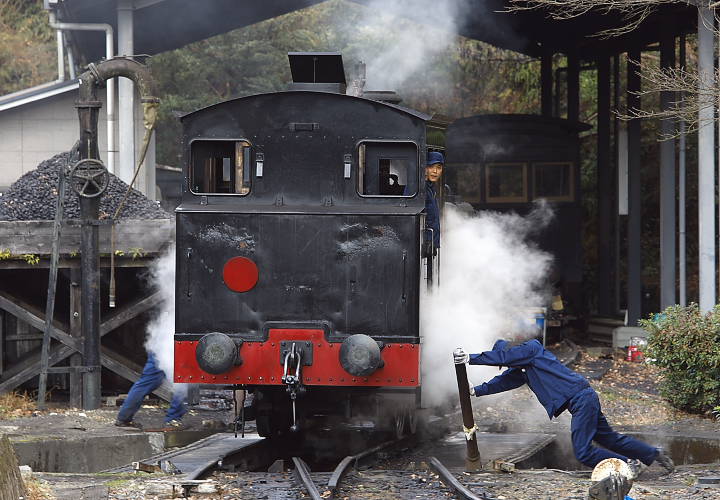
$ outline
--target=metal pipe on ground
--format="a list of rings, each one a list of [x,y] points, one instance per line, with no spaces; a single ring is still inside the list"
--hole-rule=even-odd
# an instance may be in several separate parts
[[[477,472],[482,470],[482,465],[479,451],[477,443],[476,430],[470,397],[466,366],[463,362],[455,365],[463,423],[464,431],[466,435],[466,453],[465,468],[466,472]]]

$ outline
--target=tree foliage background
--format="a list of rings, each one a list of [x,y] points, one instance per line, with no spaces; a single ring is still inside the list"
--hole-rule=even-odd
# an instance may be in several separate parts
[[[54,53],[55,43],[54,31],[49,27],[47,14],[43,11],[42,0],[0,0],[0,96],[5,94],[50,81],[54,78],[56,73]]]

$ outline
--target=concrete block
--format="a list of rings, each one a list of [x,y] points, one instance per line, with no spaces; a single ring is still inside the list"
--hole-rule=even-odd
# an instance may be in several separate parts
[[[162,435],[156,436],[151,433],[138,432],[119,436],[100,436],[76,439],[70,439],[66,437],[12,436],[11,442],[20,462],[30,466],[34,471],[53,472],[70,472],[81,473],[96,472],[130,463],[139,456],[148,457],[164,451]]]
[[[618,327],[613,330],[613,342],[612,344],[613,348],[623,348],[630,345],[630,339],[633,337],[640,337],[646,339],[648,335],[647,331],[640,327],[621,326],[623,327]]]

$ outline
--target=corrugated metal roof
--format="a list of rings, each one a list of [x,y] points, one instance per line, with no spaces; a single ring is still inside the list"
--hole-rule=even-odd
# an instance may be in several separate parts
[[[71,91],[79,88],[79,79],[58,82],[50,82],[9,94],[0,97],[0,112],[27,104],[45,99],[49,97]]]

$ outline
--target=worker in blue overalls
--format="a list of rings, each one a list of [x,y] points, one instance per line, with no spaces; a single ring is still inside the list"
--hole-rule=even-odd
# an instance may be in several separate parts
[[[440,245],[440,213],[435,184],[441,179],[444,163],[444,158],[442,153],[434,151],[428,153],[425,172],[425,188],[426,192],[425,205],[426,220],[425,224],[426,228],[425,245],[424,253],[426,257],[436,255]]]
[[[491,350],[477,354],[467,354],[461,347],[454,352],[455,364],[487,365],[509,368],[489,381],[478,386],[470,386],[471,395],[480,396],[504,392],[527,384],[552,419],[567,410],[572,414],[571,425],[571,437],[576,458],[586,466],[593,467],[603,460],[609,458],[616,458],[627,462],[636,476],[642,468],[641,463],[648,466],[655,461],[670,473],[675,469],[671,459],[662,449],[653,447],[632,437],[615,432],[611,427],[602,413],[598,396],[585,378],[566,367],[537,340],[533,339],[515,346],[504,340],[498,340]],[[592,446],[593,440],[604,448]]]

